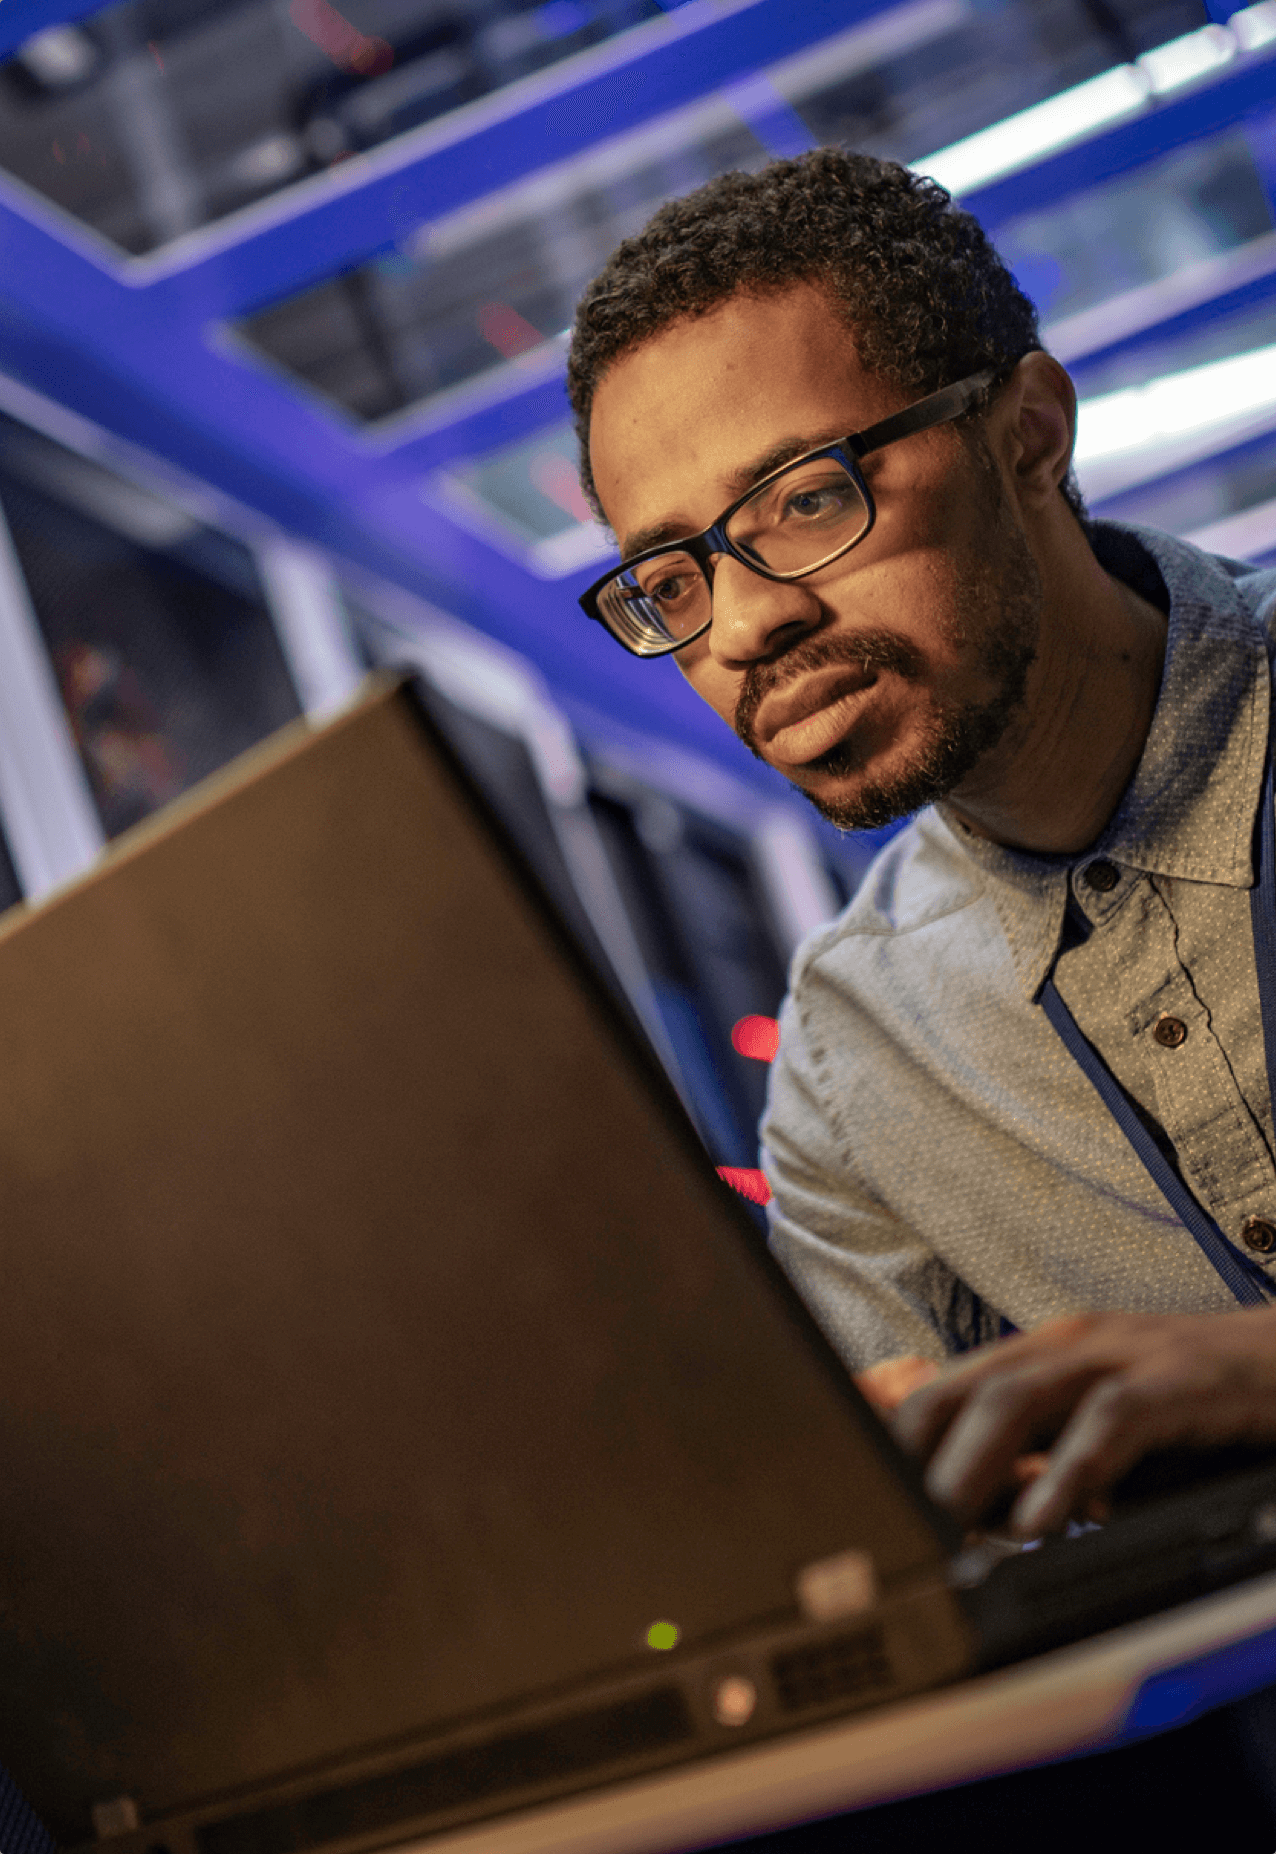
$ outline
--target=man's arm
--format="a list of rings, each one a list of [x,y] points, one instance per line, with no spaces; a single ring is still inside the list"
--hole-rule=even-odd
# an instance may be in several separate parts
[[[858,1164],[853,1120],[805,1035],[802,1017],[791,998],[782,1010],[780,1050],[771,1071],[768,1107],[761,1126],[762,1160],[773,1194],[768,1209],[771,1248],[851,1371],[863,1372],[905,1358],[936,1361],[994,1336],[998,1315],[981,1304],[923,1238],[867,1187]],[[899,1397],[885,1392],[873,1400],[890,1408]],[[878,1381],[872,1377],[861,1386],[871,1396]]]
[[[1018,1494],[1011,1515],[1011,1528],[1027,1538],[1094,1511],[1142,1456],[1163,1448],[1276,1443],[1276,1306],[1244,1311],[1185,1315],[1088,1314],[1050,1322],[1033,1332],[990,1345],[947,1368],[905,1400],[895,1418],[896,1431],[904,1445],[927,1461],[926,1484],[933,1497],[969,1525],[984,1517],[1024,1483],[1014,1464],[1035,1449],[1050,1450],[1039,1474]]]

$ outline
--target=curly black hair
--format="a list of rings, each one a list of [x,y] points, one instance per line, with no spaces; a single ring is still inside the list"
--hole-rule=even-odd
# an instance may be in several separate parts
[[[677,320],[704,314],[739,291],[776,291],[804,281],[823,285],[843,314],[862,366],[919,397],[991,366],[1003,380],[1022,355],[1041,348],[1036,312],[974,217],[954,206],[944,187],[893,162],[825,147],[796,158],[772,163],[756,174],[732,171],[661,207],[639,235],[623,242],[584,293],[576,314],[568,365],[568,390],[579,440],[582,487],[600,514],[587,443],[593,397],[604,374],[617,359]],[[1086,510],[1071,473],[1062,491],[1080,520]],[[977,420],[995,391],[995,384],[969,417]]]

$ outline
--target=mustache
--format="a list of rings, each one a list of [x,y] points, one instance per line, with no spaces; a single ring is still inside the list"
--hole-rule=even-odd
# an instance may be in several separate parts
[[[765,699],[810,673],[831,667],[850,666],[866,672],[878,671],[896,674],[908,680],[918,680],[925,673],[921,651],[906,640],[886,631],[859,632],[854,638],[809,638],[794,645],[777,659],[756,661],[746,668],[732,723],[737,736],[755,757],[762,758],[754,730],[758,713]]]

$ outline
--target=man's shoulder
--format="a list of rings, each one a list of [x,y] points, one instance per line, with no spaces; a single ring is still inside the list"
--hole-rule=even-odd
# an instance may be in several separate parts
[[[964,852],[951,827],[932,806],[918,814],[883,846],[870,864],[852,900],[840,915],[812,933],[799,949],[792,968],[791,987],[795,991],[813,968],[844,949],[850,954],[856,948],[908,936],[964,909],[979,897],[984,886],[979,870]]]
[[[1216,616],[1219,603],[1226,609],[1232,595],[1238,597],[1250,619],[1256,620],[1271,642],[1276,642],[1276,566],[1256,564],[1140,525],[1096,520],[1090,527],[1092,546],[1102,565],[1158,602],[1156,592],[1147,581],[1148,560],[1171,593],[1198,611]]]
[[[1269,644],[1276,644],[1276,567],[1251,565],[1220,556],[1211,556],[1212,562],[1232,579],[1246,606],[1265,631]]]
[[[1209,568],[1231,582],[1250,614],[1262,625],[1270,640],[1276,640],[1276,567],[1259,565],[1200,550],[1202,560]]]

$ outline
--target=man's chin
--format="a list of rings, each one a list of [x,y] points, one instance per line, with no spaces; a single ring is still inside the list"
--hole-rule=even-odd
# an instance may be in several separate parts
[[[902,770],[896,777],[874,777],[861,771],[849,776],[830,776],[831,769],[821,768],[818,775],[808,783],[807,770],[792,782],[827,821],[842,831],[876,830],[909,816],[947,793],[949,786],[926,766]]]
[[[936,704],[920,724],[882,752],[855,745],[855,731],[800,769],[792,781],[827,820],[843,831],[878,829],[909,816],[953,792],[1001,742],[1024,699],[1027,673],[1035,655],[1035,626],[1024,626],[1013,650],[1007,641],[996,666],[1000,674],[988,699],[963,705]]]
[[[986,705],[935,714],[931,731],[887,756],[885,765],[866,761],[847,739],[797,770],[791,781],[826,819],[842,831],[879,829],[905,818],[951,793],[1002,737],[1015,704],[1002,698]]]

